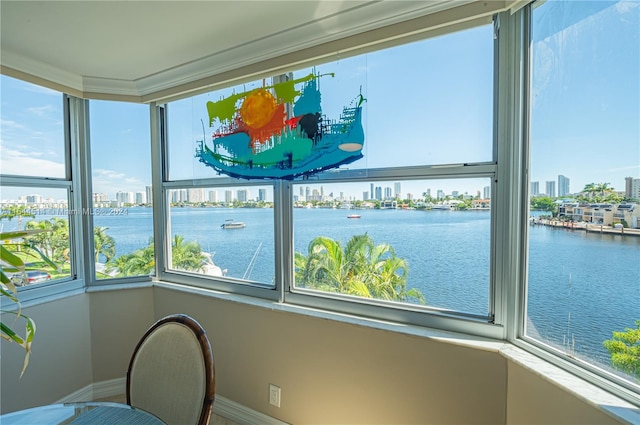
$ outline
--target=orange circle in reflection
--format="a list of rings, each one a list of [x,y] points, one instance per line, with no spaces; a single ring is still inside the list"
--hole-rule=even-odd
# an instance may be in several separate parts
[[[276,110],[276,100],[268,90],[260,89],[245,98],[240,108],[240,116],[243,122],[249,127],[255,129],[261,128],[271,120]]]

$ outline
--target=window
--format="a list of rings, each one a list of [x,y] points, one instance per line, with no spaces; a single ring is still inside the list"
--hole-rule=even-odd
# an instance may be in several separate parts
[[[153,236],[153,214],[151,190],[151,163],[149,109],[147,105],[105,101],[90,101],[92,200],[92,212],[89,216],[93,222],[93,232],[96,279],[105,279],[155,274]]]
[[[251,282],[273,288],[275,277],[273,186],[232,186],[230,187],[218,187],[175,189],[169,190],[169,223],[171,230],[171,245],[170,269],[195,273],[206,276],[225,277]]]
[[[495,171],[493,124],[494,80],[493,55],[494,41],[492,25],[484,25],[439,37],[327,63],[270,78],[169,103],[167,107],[167,177],[164,184],[168,215],[167,221],[171,279],[208,277],[209,285],[228,284],[276,289],[290,302],[314,305],[320,299],[342,303],[351,301],[397,309],[465,316],[486,324],[493,320],[492,276],[491,272],[493,220],[491,194]],[[221,175],[198,160],[198,145],[208,146],[216,130],[209,127],[207,104],[281,81],[298,81],[315,74],[321,95],[322,123],[331,123],[349,107],[364,99],[362,121],[365,138],[362,158],[321,173],[302,177],[264,186]],[[365,238],[369,248],[368,269],[358,271],[362,276],[349,275],[344,282],[325,279],[332,271],[320,268],[309,246],[320,238],[333,241],[344,250],[353,238]],[[175,256],[186,247],[205,254],[189,265]],[[281,280],[275,273],[282,268]]]
[[[489,294],[490,283],[491,219],[490,179],[454,179],[448,180],[365,181],[358,183],[302,183],[294,185],[295,288],[311,289],[333,294],[352,295],[360,298],[400,302],[437,309],[462,312],[484,317],[490,315]]]
[[[3,267],[4,271],[16,284],[31,288],[56,283],[75,274],[75,253],[72,249],[70,231],[74,224],[72,217],[78,215],[70,194],[71,187],[68,144],[65,140],[65,103],[61,93],[2,76],[2,112],[0,150],[0,167],[2,174],[2,181],[0,205],[0,232],[5,232],[40,229],[41,233],[1,242],[25,262],[27,273],[23,275],[10,267]]]
[[[532,13],[532,79],[530,163],[531,168],[528,279],[525,325],[524,331],[526,338],[565,358],[619,378],[637,391],[640,367],[637,357],[623,357],[632,350],[622,337],[625,332],[640,327],[640,200],[632,188],[639,183],[640,134],[639,45],[638,33],[640,10],[636,2],[554,2],[541,3]]]

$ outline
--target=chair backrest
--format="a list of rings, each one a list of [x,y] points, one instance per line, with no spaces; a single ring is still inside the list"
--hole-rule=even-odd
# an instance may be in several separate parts
[[[152,413],[169,425],[208,424],[212,413],[215,391],[215,369],[213,355],[209,341],[203,328],[195,319],[183,314],[178,314],[165,317],[153,324],[140,340],[133,353],[127,373],[126,394],[128,404]]]

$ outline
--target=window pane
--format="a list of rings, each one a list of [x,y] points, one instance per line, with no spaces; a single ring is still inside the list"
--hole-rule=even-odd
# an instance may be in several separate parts
[[[289,75],[295,82],[311,74],[318,76],[317,84],[321,97],[321,114],[319,130],[346,117],[344,108],[354,108],[363,95],[362,123],[364,132],[363,158],[341,166],[356,169],[436,164],[468,163],[492,161],[493,91],[493,26],[487,25],[426,40],[298,70]],[[169,103],[168,114],[170,180],[192,179],[218,176],[217,172],[201,163],[194,154],[200,141],[205,140],[204,145],[216,152],[211,136],[218,132],[242,133],[233,125],[218,125],[215,119],[210,128],[206,102],[228,101],[231,94],[246,93],[253,89],[275,84],[270,78]],[[238,136],[238,144],[251,145]],[[296,86],[296,90],[301,90],[301,83]],[[314,140],[314,146],[322,146]],[[296,115],[289,112],[288,118]]]
[[[487,25],[450,34],[316,66],[316,72],[323,75],[335,72],[335,77],[322,79],[321,86],[323,113],[330,117],[338,117],[344,107],[361,91],[366,99],[363,108],[365,140],[362,159],[345,167],[353,169],[480,162],[492,161],[493,65],[493,26]],[[295,72],[296,78],[310,71]]]
[[[172,258],[171,268],[211,276],[224,276],[273,286],[275,274],[273,192],[273,186],[244,186],[240,187],[223,187],[176,189],[169,191]]]
[[[218,173],[204,164],[195,156],[196,148],[201,141],[210,142],[215,128],[210,127],[207,106],[207,101],[216,102],[234,93],[240,93],[263,86],[263,80],[224,89],[168,103],[168,144],[169,180],[173,181],[177,180],[190,179],[219,177]]]
[[[4,76],[0,76],[2,95],[0,130],[0,174],[65,178],[65,158],[62,93]]]
[[[526,334],[560,352],[638,382],[640,367],[637,357],[629,362],[620,361],[619,353],[625,352],[625,344],[614,334],[640,326],[640,210],[638,189],[640,185],[640,137],[639,42],[640,8],[637,2],[552,2],[544,3],[533,12],[533,47],[531,155],[531,223],[536,224],[529,227],[529,262]]]
[[[151,167],[149,107],[145,105],[105,101],[90,101],[91,149],[92,165],[94,242],[96,258],[96,278],[101,279],[129,276],[154,274],[153,247],[152,243],[153,227],[151,188]]]
[[[3,263],[3,269],[15,284],[22,286],[46,284],[56,280],[70,277],[72,260],[70,249],[69,216],[78,212],[68,210],[68,197],[66,189],[39,188],[33,187],[2,187],[3,199],[0,208],[0,227],[2,233],[26,230],[38,230],[42,232],[9,240],[2,241],[4,247],[22,259],[25,264],[26,276],[11,267],[7,267]]]
[[[296,287],[357,296],[404,302],[471,313],[486,316],[489,311],[490,232],[491,226],[489,179],[457,179],[453,180],[425,180],[349,183],[302,183],[294,186],[294,224]],[[351,249],[361,243],[361,249]]]

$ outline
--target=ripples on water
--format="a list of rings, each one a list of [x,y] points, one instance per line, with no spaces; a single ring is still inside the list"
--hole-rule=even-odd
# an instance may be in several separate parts
[[[533,226],[530,230],[528,309],[527,333],[557,347],[562,347],[564,340],[575,340],[574,350],[576,355],[608,365],[609,357],[601,342],[612,337],[612,331],[633,327],[636,319],[640,319],[640,237],[595,234],[582,231]],[[409,262],[409,286],[420,289],[431,306],[486,315],[489,307],[490,213],[485,211],[358,210],[361,219],[347,219],[348,210],[312,209],[295,209],[294,214],[294,232],[295,250],[306,254],[309,242],[315,237],[321,235],[337,239],[344,245],[352,235],[368,233],[376,244],[389,243],[395,250],[397,255]],[[245,277],[264,283],[273,283],[274,269],[273,209],[172,208],[171,232],[200,243],[204,251],[215,253],[213,260],[233,277]],[[146,246],[152,234],[151,209],[131,208],[127,216],[110,217],[104,216],[94,217],[97,226],[109,227],[108,233],[116,239],[118,256]],[[219,227],[227,218],[246,222],[246,229],[224,230]]]

